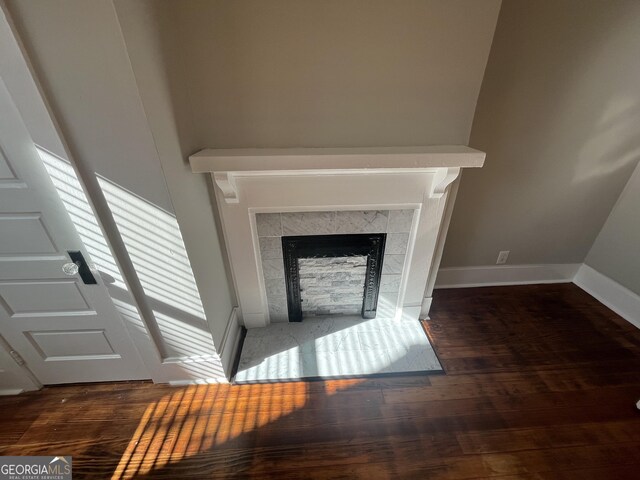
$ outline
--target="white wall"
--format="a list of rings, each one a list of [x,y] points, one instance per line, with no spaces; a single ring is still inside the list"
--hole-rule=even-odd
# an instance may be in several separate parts
[[[386,146],[440,144],[467,144],[477,98],[500,5],[500,0],[405,0],[398,2],[383,0],[243,0],[237,1],[184,0],[177,2],[152,2],[172,20],[160,33],[166,46],[174,45],[180,56],[169,68],[183,72],[182,87],[189,105],[191,127],[199,146],[212,148],[317,146]]]
[[[172,137],[155,137],[130,61],[114,6],[109,0],[84,1],[66,0],[54,2],[24,1],[8,3],[8,7],[75,160],[82,163],[106,200],[143,288],[150,311],[161,328],[167,356],[176,358],[207,358],[180,377],[173,368],[167,380],[184,380],[188,378],[215,378],[221,371],[214,342],[220,344],[232,309],[232,301],[216,235],[215,224],[204,178],[189,173],[179,146]],[[59,155],[64,156],[50,131],[46,131],[35,110],[24,117],[36,142]],[[192,194],[198,195],[198,214],[176,222],[176,215],[183,211]],[[157,119],[166,112],[153,111]]]
[[[628,182],[609,217],[604,225],[586,259],[585,263],[640,296],[640,163]]]
[[[89,1],[59,0],[53,1],[7,1],[11,13],[38,73],[71,143],[79,158],[91,164],[96,173],[139,195],[155,205],[167,211],[173,210],[151,135],[144,116],[119,34],[112,7],[109,1],[95,0]]]
[[[185,99],[186,89],[180,83],[182,72],[178,69],[170,70],[170,63],[182,54],[175,44],[165,43],[159,33],[162,28],[171,28],[172,18],[164,14],[154,2],[138,1],[134,2],[118,1],[115,5],[119,23],[146,117],[155,142],[158,158],[162,167],[180,226],[200,289],[202,301],[208,316],[214,319],[211,326],[216,346],[221,347],[231,310],[235,303],[225,270],[221,241],[221,232],[217,232],[214,218],[217,213],[209,176],[192,174],[187,157],[199,149],[190,120]]]
[[[464,171],[442,262],[444,267],[494,265],[500,250],[511,250],[509,264],[581,264],[640,157],[640,2],[615,0],[504,0],[502,7],[472,129],[470,146],[488,153],[483,169]]]

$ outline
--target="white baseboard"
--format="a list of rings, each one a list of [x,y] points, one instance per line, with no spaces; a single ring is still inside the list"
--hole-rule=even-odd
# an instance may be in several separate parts
[[[8,396],[17,395],[24,392],[26,390],[22,389],[0,389],[0,396]]]
[[[238,307],[233,307],[220,347],[218,350],[224,371],[227,376],[230,375],[234,360],[236,356],[241,336],[241,327],[238,320]]]
[[[196,384],[212,384],[229,383],[231,372],[239,345],[242,331],[238,318],[238,308],[234,307],[231,312],[227,324],[221,343],[216,349],[215,362],[220,364],[222,372],[218,377],[206,378],[190,378],[173,380],[169,380],[168,383],[173,386],[182,386]],[[163,363],[180,363],[186,360],[181,358],[170,359],[164,359]]]
[[[544,264],[542,265],[513,265],[441,268],[438,273],[435,288],[461,288],[487,286],[518,285],[552,283],[571,283],[581,264]]]
[[[420,317],[418,317],[422,319],[427,318],[432,304],[433,297],[424,297],[422,303],[420,313]]]
[[[640,296],[629,290],[625,287],[587,265],[583,264],[579,269],[574,279],[574,283],[609,308],[638,328],[640,328]]]

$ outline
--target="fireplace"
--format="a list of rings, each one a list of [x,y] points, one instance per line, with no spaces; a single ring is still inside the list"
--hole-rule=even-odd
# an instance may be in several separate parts
[[[211,173],[234,286],[238,301],[237,320],[248,329],[290,320],[283,251],[283,237],[297,237],[384,234],[386,238],[382,258],[377,305],[370,301],[363,311],[364,293],[360,302],[347,301],[341,307],[346,311],[360,305],[359,313],[397,321],[414,321],[428,315],[434,283],[452,209],[461,168],[483,166],[485,153],[463,146],[429,146],[421,147],[263,149],[204,150],[190,157],[193,172]],[[328,257],[298,257],[298,267],[302,267],[301,307],[292,304],[292,320],[305,316],[305,301],[318,303],[316,297],[306,297],[304,277],[315,269],[330,268]],[[362,271],[365,254],[349,256],[355,263],[338,267]],[[331,308],[321,307],[312,313],[331,312]],[[364,279],[349,279],[355,285]],[[237,331],[237,325],[228,328],[230,332]]]
[[[412,209],[397,210],[363,210],[261,213],[255,215],[261,267],[270,322],[300,321],[301,317],[331,315],[362,315],[364,310],[367,319],[377,315],[392,318],[396,315],[403,280],[407,273],[407,255],[415,213]],[[323,301],[322,295],[331,297]],[[302,286],[302,292],[295,291]]]
[[[303,309],[314,316],[351,313],[348,308],[359,301],[361,318],[371,319],[376,317],[379,287],[381,278],[386,233],[374,234],[327,235],[317,236],[290,236],[282,237],[282,242],[289,321],[296,322],[303,321]],[[301,277],[308,282],[301,288]],[[316,300],[307,308],[303,308],[303,302],[306,306]],[[304,291],[306,298],[301,298]]]

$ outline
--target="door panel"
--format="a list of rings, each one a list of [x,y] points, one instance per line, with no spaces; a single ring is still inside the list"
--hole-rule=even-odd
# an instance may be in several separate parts
[[[41,387],[24,368],[19,365],[11,355],[11,348],[1,335],[0,337],[0,395],[14,395],[25,391],[36,390]]]
[[[12,255],[23,254],[32,254],[55,253],[57,250],[43,223],[41,216],[37,214],[0,214],[0,254]]]
[[[15,174],[9,163],[4,156],[3,152],[0,149],[0,188],[22,188],[27,187]]]
[[[11,180],[17,180],[17,178],[4,157],[0,152],[0,180],[6,181]]]
[[[114,350],[107,338],[104,330],[76,330],[74,331],[30,331],[25,333],[35,348],[45,361],[51,361],[82,357],[99,359],[104,358],[121,358]],[[73,348],[69,347],[73,344]]]
[[[95,313],[90,307],[83,295],[77,282],[73,280],[62,280],[25,281],[15,282],[0,282],[0,301],[5,307],[11,318],[29,316],[35,314],[44,314],[48,316],[69,315],[80,313]]]
[[[149,378],[135,347],[98,274],[94,273],[98,283],[86,286],[78,275],[66,276],[61,267],[70,261],[68,251],[81,251],[85,258],[89,257],[48,175],[4,84],[0,78],[0,333],[12,348],[20,354],[27,366],[43,384],[140,379]]]

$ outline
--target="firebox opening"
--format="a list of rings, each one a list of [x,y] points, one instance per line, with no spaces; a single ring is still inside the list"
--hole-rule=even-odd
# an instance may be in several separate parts
[[[371,319],[376,317],[378,297],[386,237],[384,233],[368,234],[298,236],[283,236],[282,241],[287,297],[288,316],[290,322],[300,322],[306,316],[338,314],[349,314],[351,309],[358,309],[362,318]]]

